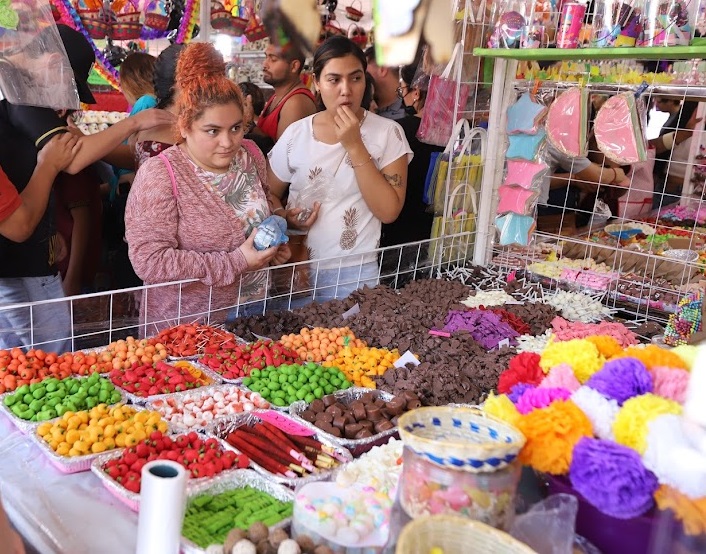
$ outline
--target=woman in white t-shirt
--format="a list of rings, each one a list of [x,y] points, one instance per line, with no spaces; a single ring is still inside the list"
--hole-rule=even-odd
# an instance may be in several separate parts
[[[365,76],[367,65],[365,55],[355,43],[345,37],[331,37],[316,50],[313,62],[314,82],[324,109],[289,126],[269,154],[270,166],[269,181],[273,198],[274,212],[286,216],[290,228],[308,233],[306,243],[311,259],[321,259],[314,274],[309,277],[317,301],[343,297],[364,284],[374,285],[378,282],[379,272],[375,250],[379,244],[382,223],[390,223],[396,220],[404,204],[407,176],[407,166],[412,157],[412,152],[401,128],[397,123],[369,112],[361,107],[366,85]],[[318,200],[310,210],[302,210],[303,197],[311,197],[312,189],[318,192],[313,196]],[[288,210],[283,208],[281,200],[289,188]]]

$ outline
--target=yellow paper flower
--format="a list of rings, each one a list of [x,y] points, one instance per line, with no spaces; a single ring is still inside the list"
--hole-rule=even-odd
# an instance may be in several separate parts
[[[495,395],[492,391],[489,396],[485,401],[483,408],[485,412],[498,418],[512,425],[517,425],[517,422],[521,416],[518,410],[506,394]]]
[[[644,347],[629,347],[615,357],[617,358],[624,357],[630,357],[635,358],[643,362],[648,369],[659,366],[683,369],[688,369],[686,362],[681,357],[670,350],[664,349],[656,345],[648,345]]]
[[[575,339],[567,341],[550,343],[541,354],[540,366],[545,373],[548,373],[550,369],[562,363],[565,363],[571,366],[578,380],[583,384],[596,372],[603,366],[605,359],[600,353],[596,345],[592,342],[586,339]]]
[[[604,358],[608,359],[621,353],[623,349],[619,342],[614,337],[607,335],[597,335],[585,338],[590,342],[593,343],[597,348],[599,352]]]
[[[647,446],[648,423],[662,414],[681,414],[682,406],[675,402],[650,393],[631,398],[625,402],[617,414],[612,427],[616,442],[632,448],[643,454]]]
[[[525,436],[527,440],[519,456],[521,461],[539,471],[557,475],[567,474],[571,462],[572,454],[575,445],[584,436],[593,437],[591,422],[580,408],[571,401],[566,401],[556,401],[546,408],[538,409],[520,417],[517,422],[517,427]]]
[[[699,352],[699,347],[692,345],[681,345],[672,349],[671,352],[677,355],[686,364],[686,368],[689,372],[694,364],[697,356]]]
[[[691,535],[700,535],[706,532],[706,498],[692,499],[673,488],[663,484],[655,493],[654,497],[660,510],[672,510],[678,520],[682,521],[686,534]]]

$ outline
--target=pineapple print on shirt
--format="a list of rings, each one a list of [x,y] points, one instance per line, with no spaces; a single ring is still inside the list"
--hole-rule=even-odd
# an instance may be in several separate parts
[[[351,207],[344,212],[343,219],[344,228],[341,235],[339,243],[341,248],[344,250],[350,250],[355,247],[358,237],[357,227],[359,219],[358,211],[355,207]]]

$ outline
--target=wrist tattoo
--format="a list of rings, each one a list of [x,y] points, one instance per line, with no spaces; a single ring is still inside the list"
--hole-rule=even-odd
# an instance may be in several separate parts
[[[391,175],[383,173],[383,177],[386,179],[389,184],[395,188],[398,188],[402,186],[402,180],[400,175],[398,174]]]

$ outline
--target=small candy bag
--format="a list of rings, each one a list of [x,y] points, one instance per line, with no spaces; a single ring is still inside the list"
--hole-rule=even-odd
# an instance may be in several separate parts
[[[587,134],[589,105],[589,98],[588,91],[583,87],[570,88],[557,97],[548,110],[546,125],[547,139],[558,150],[570,157],[586,157],[588,152]]]
[[[537,198],[539,193],[535,190],[529,190],[517,185],[502,185],[499,189],[499,201],[497,209],[497,213],[501,214],[503,213],[512,212],[523,215],[533,215]]]
[[[647,146],[643,131],[642,120],[634,93],[626,92],[614,96],[608,99],[603,105],[595,118],[594,129],[595,136],[599,150],[610,160],[621,165],[629,165],[647,160]]]
[[[547,108],[543,104],[536,102],[530,92],[526,92],[520,96],[517,102],[508,108],[507,113],[507,131],[508,135],[523,133],[533,135],[537,134],[543,120],[547,113]]]
[[[504,246],[513,244],[517,244],[521,246],[527,246],[534,231],[536,226],[534,218],[529,216],[513,213],[512,212],[495,217],[495,225],[499,232],[499,245]]]

